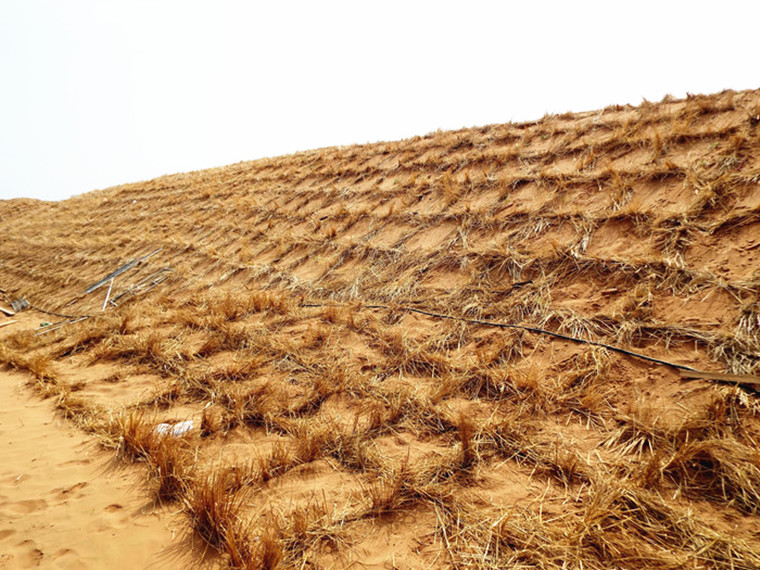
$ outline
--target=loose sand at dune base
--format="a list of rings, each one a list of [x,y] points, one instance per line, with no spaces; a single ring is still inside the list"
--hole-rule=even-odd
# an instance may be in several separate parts
[[[186,531],[173,520],[171,509],[159,506],[146,499],[143,492],[144,474],[142,469],[113,465],[113,455],[100,449],[97,440],[84,434],[57,415],[52,400],[41,400],[27,388],[28,376],[16,372],[0,372],[0,440],[3,446],[0,475],[0,568],[153,568],[186,567],[192,565],[191,547],[186,540]],[[19,326],[33,326],[40,316],[28,313],[22,318],[16,317]]]
[[[760,406],[756,381],[760,371],[760,91],[730,92],[546,117],[538,121],[434,133],[403,141],[322,149],[108,188],[54,204],[20,199],[0,203],[0,306],[25,297],[32,306],[0,322],[0,567],[137,568],[760,568]],[[729,374],[745,383],[717,381]]]

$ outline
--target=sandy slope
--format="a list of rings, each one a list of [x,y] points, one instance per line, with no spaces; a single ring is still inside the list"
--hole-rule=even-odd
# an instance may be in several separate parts
[[[0,375],[0,568],[177,568],[179,550],[171,547],[182,540],[167,510],[153,507],[136,489],[139,484],[138,470],[111,468],[111,455],[99,450],[93,440],[54,416],[54,403],[32,396],[24,385],[28,379],[25,375],[4,371]]]
[[[760,363],[760,89],[548,117],[535,122],[438,133],[398,142],[317,150],[106,189],[58,203],[0,201],[0,290],[59,316],[23,313],[28,326],[0,330],[0,366],[28,374],[10,377],[1,428],[23,452],[3,452],[0,550],[12,567],[67,554],[74,564],[186,567],[171,548],[171,526],[144,511],[158,495],[184,513],[177,528],[193,528],[233,565],[251,567],[407,567],[760,568],[760,402],[755,391],[704,380],[683,381],[676,368],[758,375]],[[132,486],[129,472],[104,475],[106,462],[74,432],[55,421],[52,401],[29,400],[16,387],[24,381],[54,398],[76,424],[136,458],[147,488]],[[192,432],[168,445],[154,436],[156,423],[195,420]],[[599,342],[670,362],[667,366],[601,347]],[[58,325],[35,337],[30,330],[60,318]],[[105,282],[118,272],[108,306]],[[547,330],[593,344],[559,340]],[[188,560],[201,558],[183,545]]]

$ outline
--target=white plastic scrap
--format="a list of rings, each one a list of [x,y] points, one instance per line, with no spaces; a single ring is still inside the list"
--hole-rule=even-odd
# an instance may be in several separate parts
[[[187,420],[174,424],[162,423],[157,425],[154,430],[157,434],[163,436],[170,435],[174,437],[178,437],[192,430],[193,426],[193,420]]]

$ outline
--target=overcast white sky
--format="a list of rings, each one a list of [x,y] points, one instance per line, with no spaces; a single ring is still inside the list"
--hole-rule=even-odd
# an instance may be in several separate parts
[[[577,111],[674,95],[760,88],[759,1],[683,2],[647,1],[397,2],[294,2],[134,0],[1,0],[0,9],[0,198],[27,197],[54,200],[127,182],[325,146],[398,139],[441,129],[535,119],[547,112]]]

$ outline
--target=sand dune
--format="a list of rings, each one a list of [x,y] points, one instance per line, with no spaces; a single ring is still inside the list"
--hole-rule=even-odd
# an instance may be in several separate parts
[[[409,140],[311,151],[119,186],[54,203],[19,200],[0,203],[0,303],[26,297],[32,306],[0,330],[3,438],[0,542],[6,566],[176,568],[192,563],[235,567],[488,568],[520,567],[627,568],[759,568],[760,416],[756,385],[718,382],[717,372],[756,379],[760,369],[760,91],[730,92],[542,118],[538,121],[435,133]],[[689,380],[681,376],[692,369],[708,373]]]

